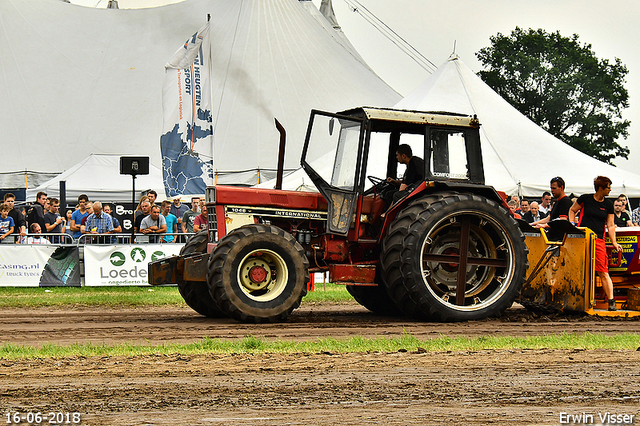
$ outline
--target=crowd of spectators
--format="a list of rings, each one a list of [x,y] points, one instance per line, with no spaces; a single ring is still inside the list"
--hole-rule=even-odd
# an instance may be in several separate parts
[[[4,201],[0,206],[0,244],[53,244],[74,242],[89,243],[116,243],[123,229],[117,218],[112,215],[112,207],[99,201],[91,202],[85,194],[79,195],[75,209],[68,209],[64,214],[60,213],[60,200],[48,197],[46,193],[38,192],[35,202],[23,209],[15,208],[15,194],[7,193],[4,197]],[[156,206],[157,193],[152,190],[146,195],[142,196],[135,211],[133,224],[136,242],[156,242],[169,243],[186,241],[184,234],[189,234],[207,226],[206,208],[199,197],[191,197],[191,208],[181,202],[181,197],[175,197],[172,201],[166,200]]]

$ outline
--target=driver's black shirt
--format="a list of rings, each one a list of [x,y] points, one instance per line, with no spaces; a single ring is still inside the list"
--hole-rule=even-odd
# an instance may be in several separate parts
[[[403,183],[408,186],[412,184],[423,180],[424,176],[424,160],[416,156],[412,156],[410,160],[404,175],[402,182]]]
[[[557,200],[554,205],[550,213],[550,220],[554,220],[560,218],[567,219],[568,217],[569,211],[573,204],[573,203],[565,194],[565,196]]]
[[[609,214],[615,215],[613,204],[610,200],[605,199],[601,202],[594,199],[594,194],[583,194],[578,198],[577,202],[581,207],[580,219],[578,225],[580,227],[586,227],[592,230],[600,240],[604,238],[605,227]]]

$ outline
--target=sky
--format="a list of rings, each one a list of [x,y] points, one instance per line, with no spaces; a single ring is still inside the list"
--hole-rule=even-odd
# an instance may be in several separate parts
[[[549,32],[559,31],[564,37],[578,34],[580,42],[590,44],[597,57],[613,61],[617,56],[629,69],[625,86],[629,92],[630,108],[623,111],[623,118],[631,121],[629,137],[619,143],[630,148],[629,161],[622,159],[614,160],[618,167],[640,174],[640,51],[635,41],[640,39],[640,2],[625,0],[602,1],[590,0],[571,1],[555,0],[490,0],[476,1],[458,0],[454,2],[417,0],[358,0],[369,10],[431,61],[440,67],[454,51],[467,66],[477,73],[482,68],[474,53],[490,44],[490,37],[500,32],[507,35],[517,26],[524,28],[541,28]],[[371,67],[389,84],[405,96],[430,75],[388,41],[343,0],[334,0],[334,10],[344,32]]]
[[[454,51],[464,63],[476,73],[483,68],[474,55],[477,51],[490,45],[490,37],[500,32],[507,35],[517,26],[524,28],[541,28],[549,32],[559,31],[561,35],[568,37],[577,33],[581,42],[590,44],[597,57],[613,61],[617,56],[629,70],[625,85],[630,95],[630,107],[623,112],[623,118],[631,121],[628,138],[618,142],[632,150],[628,160],[614,159],[615,165],[640,175],[640,49],[636,46],[640,36],[640,3],[636,0],[475,0],[440,1],[420,0],[358,0],[361,4],[437,66],[442,65]],[[400,94],[406,95],[431,75],[399,49],[350,6],[351,0],[333,0],[333,6],[338,21],[347,37],[373,70]],[[117,0],[120,8],[152,7],[181,0]],[[93,7],[106,7],[107,0],[71,0],[72,3]],[[313,0],[318,6],[321,0]]]

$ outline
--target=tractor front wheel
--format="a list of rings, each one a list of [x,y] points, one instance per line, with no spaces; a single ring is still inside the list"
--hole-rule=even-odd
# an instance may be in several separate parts
[[[211,295],[224,313],[237,320],[245,322],[272,322],[285,320],[299,304],[306,293],[309,279],[309,264],[302,247],[292,235],[275,226],[257,224],[244,226],[232,231],[221,240],[211,255],[208,266],[208,282]]]

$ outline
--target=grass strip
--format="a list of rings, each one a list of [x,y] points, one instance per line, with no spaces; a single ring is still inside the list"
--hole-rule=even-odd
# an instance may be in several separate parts
[[[0,307],[11,307],[20,308],[29,307],[96,306],[165,306],[169,305],[184,306],[185,303],[176,286],[139,287],[133,286],[125,286],[121,287],[0,287]],[[302,303],[344,302],[353,301],[345,286],[319,283],[314,292],[308,292]]]
[[[250,354],[273,353],[285,354],[302,353],[329,353],[333,354],[350,353],[413,351],[428,352],[533,349],[571,349],[592,350],[596,349],[619,350],[637,350],[640,346],[640,334],[628,333],[609,335],[589,333],[566,333],[547,335],[521,337],[485,336],[472,338],[442,336],[432,339],[420,340],[405,331],[402,336],[366,338],[359,336],[343,339],[330,338],[304,342],[276,340],[270,341],[249,335],[242,339],[230,340],[204,338],[193,343],[152,345],[126,344],[111,345],[86,343],[66,345],[46,344],[39,347],[6,343],[0,347],[0,359],[59,358],[69,357],[122,356],[135,356],[155,354]]]
[[[152,306],[185,304],[176,287],[141,287],[127,286],[125,287],[36,287],[28,288],[4,287],[0,288],[0,307],[14,307],[18,308],[29,307],[44,307],[77,305],[98,306],[137,306],[148,305]]]
[[[313,303],[334,302],[338,303],[343,302],[352,302],[356,303],[352,296],[348,292],[345,285],[341,285],[328,283],[315,283],[315,291],[308,291],[306,295],[302,300],[302,303]]]

